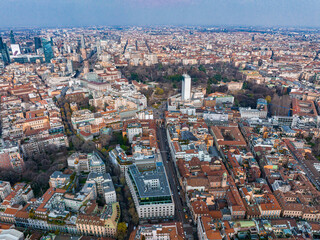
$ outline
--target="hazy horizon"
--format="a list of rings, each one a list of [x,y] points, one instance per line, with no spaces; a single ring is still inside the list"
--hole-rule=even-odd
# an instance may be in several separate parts
[[[173,25],[177,26],[186,25],[211,26],[231,26],[292,27],[320,27],[320,15],[317,13],[320,8],[320,1],[316,0],[270,0],[266,1],[260,0],[23,0],[0,0],[1,5],[0,12],[0,28],[43,27],[69,27],[92,26],[113,26],[117,25],[121,26],[128,25],[148,26],[153,25]]]

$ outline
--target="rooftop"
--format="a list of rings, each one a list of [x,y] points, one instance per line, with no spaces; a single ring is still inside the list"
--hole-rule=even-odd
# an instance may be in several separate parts
[[[164,197],[171,202],[171,193],[168,182],[164,167],[162,162],[156,162],[156,168],[152,171],[148,171],[140,172],[136,165],[131,165],[128,169],[129,175],[135,186],[137,194],[141,201],[148,201],[153,199],[160,198]]]

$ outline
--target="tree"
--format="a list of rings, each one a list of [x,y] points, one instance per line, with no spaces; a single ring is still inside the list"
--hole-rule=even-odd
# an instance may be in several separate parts
[[[140,80],[140,78],[138,74],[136,73],[131,73],[131,80],[141,81]]]
[[[90,153],[94,151],[96,149],[95,144],[91,141],[86,141],[81,147],[81,151],[86,153]]]
[[[291,99],[289,95],[286,95],[280,96],[276,94],[275,94],[272,99],[271,104],[271,111],[272,115],[281,116],[288,116],[288,114],[290,110],[291,103]]]
[[[66,129],[66,134],[69,136],[72,134],[70,130],[68,129]]]
[[[319,156],[320,154],[320,138],[316,138],[314,144],[314,146],[312,148],[313,153],[317,156]]]
[[[14,171],[5,169],[1,169],[0,174],[0,178],[1,180],[8,181],[12,184],[14,184],[20,181],[21,181],[21,176],[15,172]]]
[[[107,149],[103,148],[102,147],[101,152],[106,158],[108,156],[108,152]]]
[[[125,177],[123,176],[121,176],[120,179],[120,183],[121,185],[125,185],[126,183]]]
[[[125,237],[127,233],[127,226],[125,222],[120,222],[117,227],[117,237],[119,240],[123,240]]]
[[[131,194],[128,186],[126,184],[124,188],[125,197],[128,199],[130,196],[131,198]]]
[[[66,102],[64,105],[65,110],[68,111],[69,109],[69,104]]]
[[[157,66],[157,70],[161,71],[162,69],[163,71],[163,67],[162,63],[159,63]]]
[[[220,82],[222,79],[222,75],[220,74],[216,74],[215,73],[214,78],[217,82]]]
[[[36,176],[31,185],[31,186],[35,193],[35,195],[42,195],[47,188],[49,187],[48,185],[49,177],[51,174],[50,172],[50,175],[45,173],[42,173],[37,176]]]
[[[75,149],[75,150],[79,151],[84,142],[80,137],[76,135],[77,136],[72,136],[71,139],[71,141]]]
[[[248,89],[248,82],[244,81],[246,82],[243,82],[242,90],[243,89]]]
[[[200,65],[198,69],[200,70],[198,71],[201,71],[205,73],[206,73],[206,68],[202,65]]]
[[[155,91],[155,94],[158,95],[163,95],[164,94],[164,90],[161,88],[157,87]]]
[[[272,98],[271,97],[269,94],[265,99],[267,102],[267,103],[271,103]]]
[[[206,88],[206,92],[207,94],[211,94],[212,93],[212,89],[210,84],[208,82],[208,84]]]
[[[133,216],[135,212],[135,208],[134,207],[130,207],[129,210],[130,215]]]
[[[58,152],[58,147],[55,145],[51,144],[47,146],[45,150],[46,152],[46,153],[50,155],[55,153]]]
[[[139,223],[139,217],[136,211],[135,212],[135,208],[134,211],[131,216],[132,217],[132,221],[134,225],[138,225]]]
[[[99,139],[103,147],[107,146],[110,142],[111,140],[111,136],[110,135],[102,134],[100,138]]]

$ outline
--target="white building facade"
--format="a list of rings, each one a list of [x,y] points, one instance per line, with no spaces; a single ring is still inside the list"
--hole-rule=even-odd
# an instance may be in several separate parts
[[[184,78],[182,82],[182,90],[181,99],[184,101],[190,100],[191,96],[191,77],[189,75],[185,74],[183,76]]]

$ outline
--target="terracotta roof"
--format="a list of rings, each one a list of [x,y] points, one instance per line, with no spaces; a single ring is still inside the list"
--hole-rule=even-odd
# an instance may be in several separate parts
[[[42,195],[43,200],[42,202],[36,210],[36,211],[41,212],[45,212],[48,210],[45,207],[45,206],[47,203],[55,193],[64,193],[67,191],[63,189],[55,188],[52,187],[48,189],[43,196]]]

